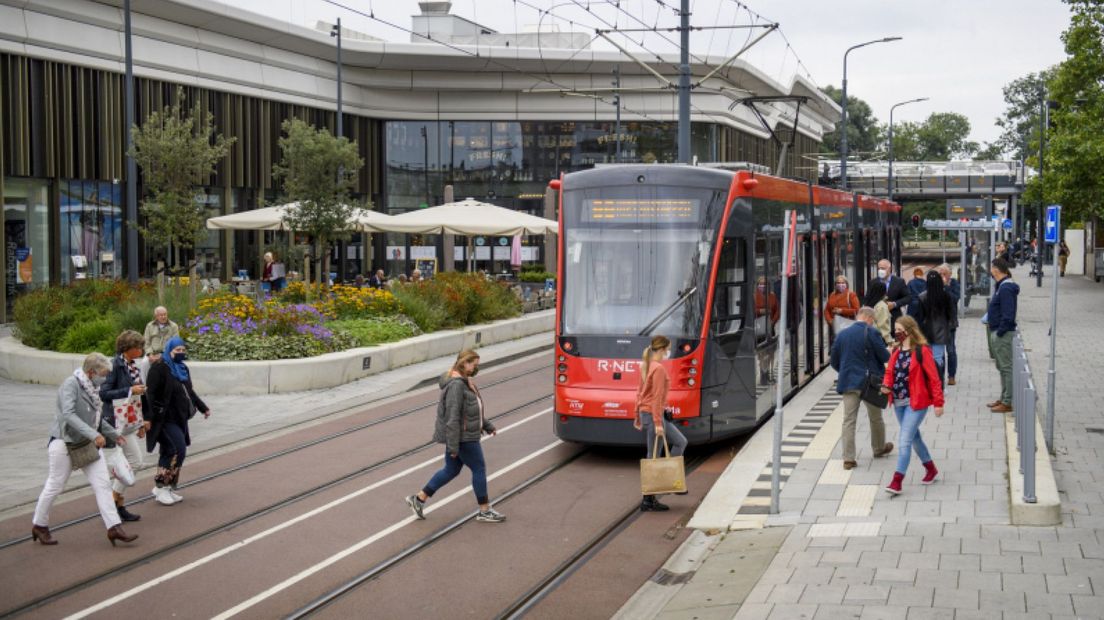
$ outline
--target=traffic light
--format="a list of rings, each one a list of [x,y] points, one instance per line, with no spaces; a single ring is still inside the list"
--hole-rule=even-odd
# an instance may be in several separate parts
[[[920,225],[920,215],[918,214],[913,214],[912,217],[912,224],[914,228],[918,228]]]

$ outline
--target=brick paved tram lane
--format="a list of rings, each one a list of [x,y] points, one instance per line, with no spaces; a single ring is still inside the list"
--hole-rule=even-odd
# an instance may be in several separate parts
[[[1011,526],[1004,420],[983,405],[999,393],[998,374],[988,356],[983,325],[979,322],[985,299],[974,299],[958,333],[959,366],[958,385],[947,387],[946,413],[941,419],[928,414],[921,430],[942,476],[933,486],[919,485],[922,471],[914,456],[901,496],[891,497],[881,489],[891,480],[896,458],[871,459],[867,424],[859,424],[858,468],[843,472],[837,429],[829,421],[821,433],[836,432],[830,458],[802,458],[782,491],[782,514],[767,522],[792,528],[741,604],[715,603],[700,597],[693,603],[676,594],[662,610],[639,617],[770,619],[795,618],[903,618],[991,619],[1104,618],[1104,388],[1104,358],[1097,343],[1104,342],[1104,287],[1083,278],[1067,277],[1059,280],[1056,424],[1056,455],[1052,461],[1062,504],[1062,524],[1054,527]],[[1021,267],[1013,275],[1020,284],[1019,321],[1039,394],[1039,413],[1044,414],[1048,362],[1051,271],[1040,289]],[[688,592],[699,574],[751,570],[738,554],[724,553],[725,535],[715,535],[714,547],[683,591]],[[887,410],[887,436],[893,439],[899,429],[894,416]]]

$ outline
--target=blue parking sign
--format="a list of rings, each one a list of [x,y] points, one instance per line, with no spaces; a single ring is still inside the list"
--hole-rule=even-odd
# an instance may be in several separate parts
[[[1059,239],[1060,221],[1060,217],[1061,205],[1049,205],[1046,210],[1046,216],[1044,236],[1044,242],[1053,244],[1058,243]]]

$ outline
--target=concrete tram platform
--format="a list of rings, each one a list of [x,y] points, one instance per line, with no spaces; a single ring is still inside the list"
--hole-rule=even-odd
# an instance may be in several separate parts
[[[189,460],[199,459],[243,446],[307,424],[317,423],[332,416],[351,414],[371,404],[435,383],[435,378],[448,369],[456,359],[453,354],[383,372],[343,385],[327,389],[277,394],[202,396],[213,412],[209,419],[197,416],[190,424],[192,443]],[[56,414],[57,386],[22,383],[0,378],[0,472],[0,520],[32,510],[47,475],[46,442],[50,426]],[[546,332],[514,340],[478,348],[484,369],[509,361],[543,353],[551,355],[552,333]],[[148,492],[152,485],[150,481],[157,458],[155,454],[145,454],[145,466],[129,499]],[[88,493],[88,485],[82,473],[78,472],[70,478],[65,495]]]
[[[1059,526],[1015,526],[1013,520],[1004,415],[991,413],[984,405],[999,391],[998,375],[988,353],[978,306],[963,319],[958,334],[959,367],[956,386],[947,386],[946,412],[941,419],[929,413],[921,429],[942,476],[932,486],[919,485],[922,469],[914,454],[901,496],[891,497],[883,490],[895,469],[897,450],[887,458],[872,459],[865,413],[861,411],[858,426],[858,468],[843,471],[839,440],[842,407],[813,406],[794,430],[808,429],[824,420],[789,472],[781,494],[781,515],[764,515],[763,477],[750,474],[770,461],[749,451],[755,464],[732,462],[688,525],[699,528],[657,574],[616,615],[620,618],[771,618],[1104,618],[1104,611],[1104,417],[1097,403],[1104,362],[1089,343],[1104,341],[1104,325],[1098,320],[1104,292],[1089,280],[1068,277],[1059,280],[1056,426],[1057,455],[1050,462],[1061,504]],[[1025,266],[1013,275],[1021,286],[1018,319],[1040,394],[1039,412],[1045,412],[1051,278],[1037,289]],[[768,422],[747,445],[770,444],[771,426]],[[887,439],[898,443],[896,417],[887,413]],[[826,390],[815,382],[804,399],[818,401]]]

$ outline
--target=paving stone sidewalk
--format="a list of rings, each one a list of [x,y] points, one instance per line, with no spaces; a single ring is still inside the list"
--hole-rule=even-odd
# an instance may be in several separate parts
[[[1104,342],[1104,287],[1083,278],[1061,278],[1058,325],[1056,457],[1053,464],[1062,503],[1061,527],[1019,527],[1010,525],[1004,419],[983,406],[999,393],[998,375],[988,355],[983,326],[978,322],[986,300],[976,298],[958,333],[959,366],[957,386],[948,386],[945,416],[937,419],[930,411],[921,432],[942,475],[933,486],[921,486],[922,469],[914,454],[901,496],[891,497],[882,490],[892,477],[897,453],[876,461],[870,453],[868,425],[860,411],[858,468],[844,472],[838,441],[828,459],[802,458],[782,491],[781,514],[770,522],[793,525],[771,563],[738,607],[728,597],[701,597],[696,605],[688,605],[686,597],[677,595],[657,617],[667,618],[868,618],[1027,619],[1104,617],[1104,421],[1100,400],[1104,378],[1104,361],[1092,343]],[[1040,395],[1039,412],[1045,412],[1051,278],[1039,289],[1023,267],[1013,275],[1021,285],[1019,321]],[[686,595],[699,576],[748,570],[741,554],[721,553],[723,540],[689,582]],[[898,422],[887,410],[887,436],[897,444]]]

